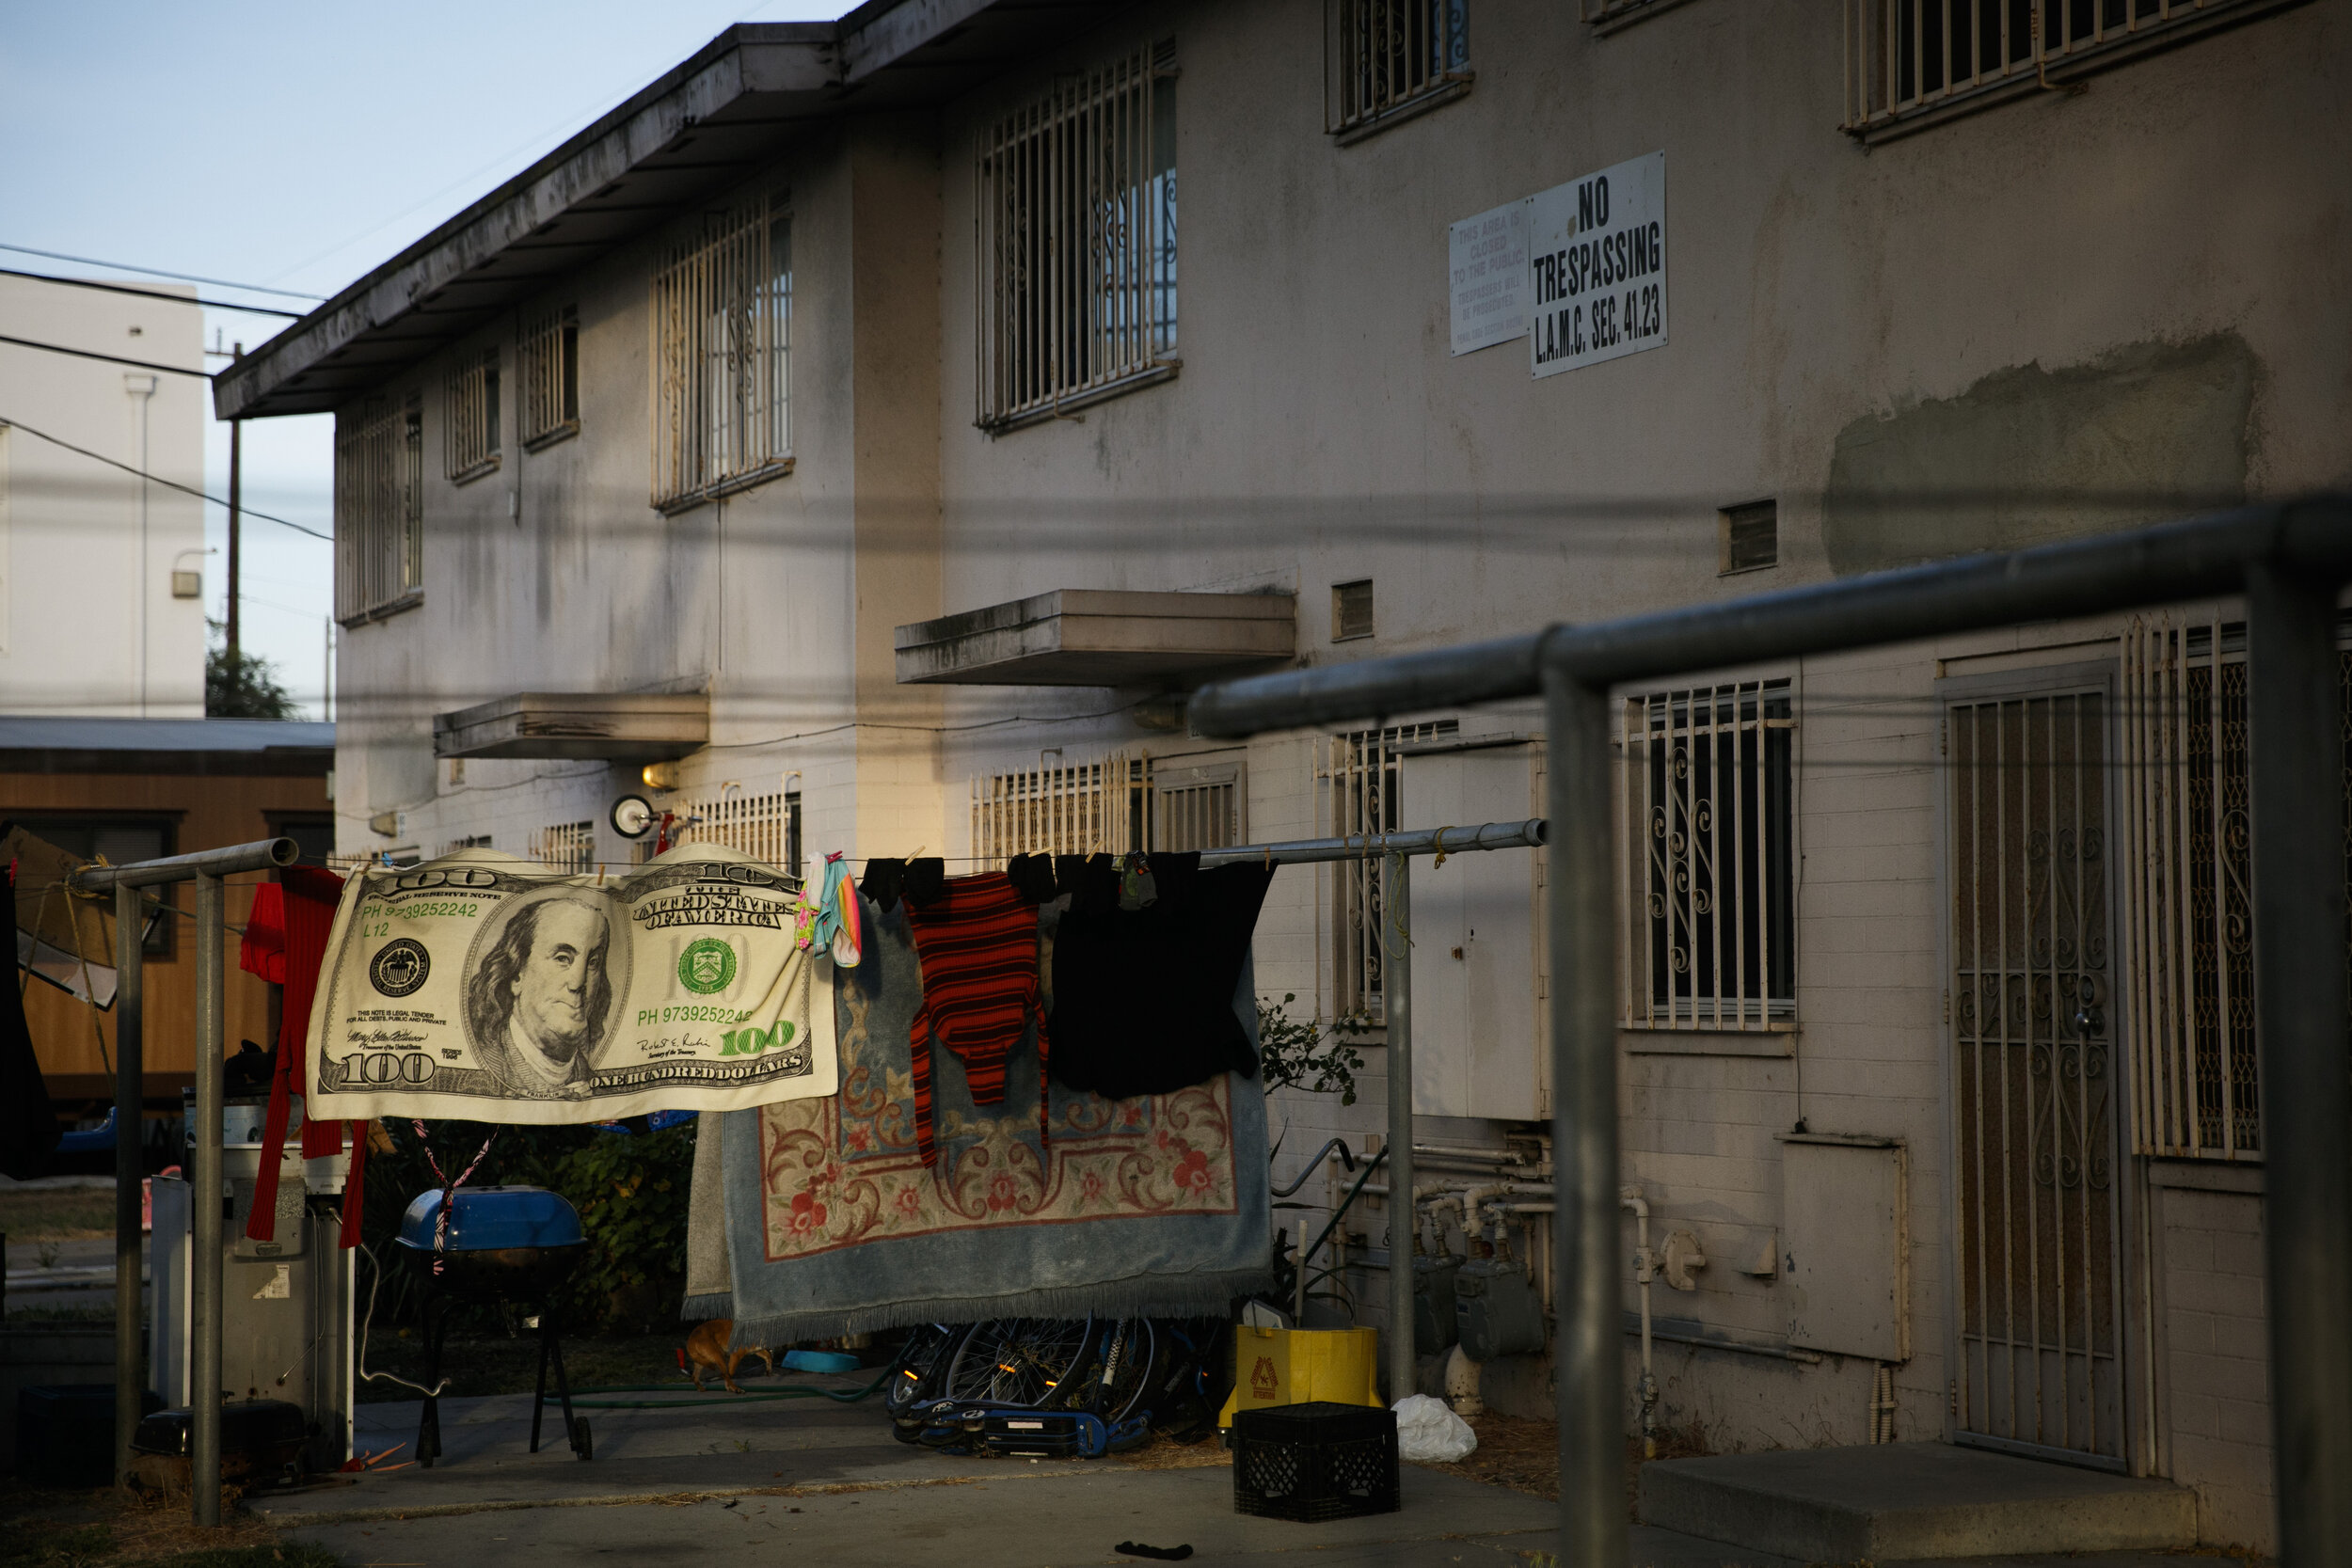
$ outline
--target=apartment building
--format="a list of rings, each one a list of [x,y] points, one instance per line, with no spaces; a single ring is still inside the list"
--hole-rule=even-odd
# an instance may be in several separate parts
[[[1533,711],[1402,713],[1378,729],[1215,745],[1185,733],[1183,693],[1213,673],[1337,661],[1719,598],[2347,482],[2346,114],[2330,71],[2352,39],[2344,0],[1199,0],[1037,8],[875,1],[831,24],[739,25],[217,378],[222,416],[338,415],[339,847],[406,859],[478,843],[581,867],[709,837],[776,859],[1194,847],[1535,816],[1544,752]],[[1622,695],[1624,1172],[1680,1261],[1656,1297],[1660,1416],[1725,1448],[1940,1437],[2179,1481],[2199,1490],[2204,1539],[2264,1545],[2272,1536],[2259,1244],[2263,1172],[2245,942],[2243,610],[2220,602],[1688,679]],[[1494,1148],[1545,1126],[1541,855],[1456,855],[1415,877],[1416,1108],[1431,1142]],[[1282,1095],[1283,1179],[1326,1137],[1381,1126],[1379,886],[1352,868],[1298,866],[1276,879],[1255,950],[1263,994],[1367,1025],[1362,1097]],[[1486,1369],[1495,1403],[1547,1409],[1542,1354]],[[1374,1213],[1348,1278],[1376,1322],[1384,1227]],[[620,797],[644,797],[659,826],[630,840],[612,821]]]

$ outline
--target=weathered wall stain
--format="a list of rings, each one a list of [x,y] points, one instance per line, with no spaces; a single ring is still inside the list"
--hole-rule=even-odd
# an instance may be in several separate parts
[[[2258,360],[2241,336],[2230,331],[2187,342],[2134,344],[2085,364],[2046,372],[2037,361],[1990,373],[1957,396],[1854,419],[1836,437],[1825,500],[1824,541],[1830,564],[1841,575],[1989,549],[2013,548],[2233,504],[2244,499]]]

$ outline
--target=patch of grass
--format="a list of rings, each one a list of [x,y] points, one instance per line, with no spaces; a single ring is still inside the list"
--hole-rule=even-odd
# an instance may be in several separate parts
[[[0,1193],[0,1229],[11,1243],[104,1237],[114,1235],[115,1193],[107,1188],[26,1189]]]

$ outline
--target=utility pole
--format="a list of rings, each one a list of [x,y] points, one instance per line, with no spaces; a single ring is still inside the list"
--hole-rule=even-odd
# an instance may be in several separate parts
[[[228,506],[226,610],[226,649],[232,676],[239,664],[240,636],[241,446],[242,420],[231,420]],[[232,344],[232,363],[242,357],[242,343]]]

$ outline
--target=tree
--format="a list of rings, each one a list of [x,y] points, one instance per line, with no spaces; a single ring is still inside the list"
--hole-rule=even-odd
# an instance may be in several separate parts
[[[271,661],[238,650],[232,652],[220,641],[208,650],[206,665],[205,711],[209,718],[291,720],[300,717],[299,706],[279,683]],[[224,633],[220,622],[208,622],[216,639]]]

